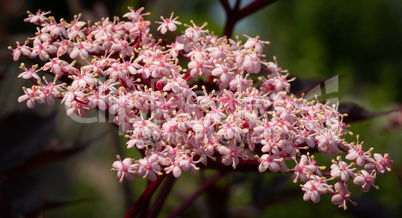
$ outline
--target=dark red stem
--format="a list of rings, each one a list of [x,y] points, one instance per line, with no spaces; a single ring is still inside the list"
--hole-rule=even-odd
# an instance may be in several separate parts
[[[38,84],[34,79],[30,78],[30,79],[34,85],[38,85]]]
[[[163,205],[165,201],[173,186],[175,179],[173,175],[172,174],[168,174],[166,179],[159,193],[157,198],[151,208],[151,209],[147,215],[148,218],[150,218],[157,217],[157,216]]]
[[[188,198],[178,207],[174,210],[168,215],[168,218],[172,218],[176,217],[186,208],[200,195],[209,187],[219,180],[222,176],[228,172],[228,171],[218,171],[213,175],[204,183]]]
[[[164,175],[158,176],[156,181],[152,181],[147,187],[143,193],[133,206],[130,209],[124,217],[125,218],[133,218],[137,216],[142,210],[146,204],[151,198],[154,193],[162,182],[166,176],[165,173]]]

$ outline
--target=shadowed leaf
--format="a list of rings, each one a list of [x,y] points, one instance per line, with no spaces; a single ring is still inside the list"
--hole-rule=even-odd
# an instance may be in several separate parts
[[[89,145],[84,143],[76,142],[62,142],[58,140],[50,140],[42,146],[40,151],[35,155],[25,159],[24,162],[14,169],[13,169],[8,172],[14,172],[31,170],[50,163],[72,156],[80,152],[85,149]]]
[[[62,201],[48,200],[44,199],[42,192],[42,188],[40,184],[34,177],[28,175],[20,174],[8,177],[4,179],[0,182],[0,217],[9,218],[16,218],[25,217],[29,218],[38,217],[43,217],[43,213],[45,210],[52,209],[69,206],[88,201],[95,198],[85,198],[76,200],[68,201]]]
[[[317,88],[319,89],[321,86],[325,86],[324,85],[325,80],[319,79],[303,79],[297,78],[292,82],[290,84],[290,92],[299,97],[303,95],[301,94],[306,94],[313,90]]]
[[[340,103],[339,107],[338,109],[340,113],[344,113],[348,114],[347,116],[342,119],[346,123],[354,122],[369,119],[388,114],[394,111],[394,110],[387,111],[383,112],[372,112],[368,111],[362,107],[354,103]]]
[[[0,184],[0,192],[1,196],[0,201],[0,217],[15,218],[23,217],[28,214],[34,215],[38,209],[42,207],[42,196],[41,189],[40,185],[35,178],[27,175],[16,175],[3,179]]]
[[[64,142],[57,140],[48,140],[47,138],[51,131],[55,126],[55,115],[51,115],[47,117],[41,117],[31,112],[24,112],[20,113],[14,113],[0,119],[0,132],[5,135],[3,139],[0,143],[0,174],[7,173],[15,173],[19,171],[27,171],[55,161],[69,157],[85,149],[90,144],[100,139],[106,135],[106,132],[103,132],[86,142]]]
[[[51,132],[51,130],[55,128],[55,114],[44,117],[39,116],[32,112],[15,112],[0,119],[0,131],[2,135],[2,139],[0,142],[0,175],[17,167],[43,150],[44,142],[46,138]]]
[[[70,157],[86,149],[89,145],[98,140],[102,138],[106,135],[106,132],[102,132],[96,136],[86,142],[63,142],[59,140],[55,139],[49,140],[42,148],[41,152],[40,152],[28,159],[14,170],[12,171],[24,171],[31,170],[56,161]]]

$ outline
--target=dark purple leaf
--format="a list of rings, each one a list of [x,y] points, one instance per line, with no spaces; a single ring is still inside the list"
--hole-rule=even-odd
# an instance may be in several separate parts
[[[56,139],[51,140],[47,139],[48,135],[55,126],[55,116],[42,117],[30,112],[25,112],[23,113],[15,113],[1,119],[0,120],[0,132],[4,133],[4,138],[0,143],[0,174],[5,173],[13,173],[30,170],[52,162],[67,158],[77,153],[82,151],[90,144],[100,139],[107,134],[103,132],[86,142],[63,142]]]
[[[9,218],[15,218],[24,217],[29,214],[30,215],[36,214],[37,210],[38,212],[42,206],[43,199],[40,185],[35,178],[27,175],[13,175],[15,176],[8,177],[2,180],[0,184],[0,217]]]
[[[55,126],[55,114],[44,117],[42,117],[32,112],[15,112],[0,119],[0,131],[3,139],[0,142],[0,175],[17,167],[43,150],[44,143],[47,137]]]
[[[88,145],[88,143],[74,142],[62,142],[58,140],[50,140],[41,147],[41,151],[31,157],[27,158],[14,169],[7,171],[10,172],[26,171],[30,170],[35,169],[39,167],[74,155],[84,150]]]
[[[346,123],[354,122],[369,119],[388,114],[394,111],[394,110],[382,112],[372,112],[368,111],[362,107],[355,103],[340,103],[339,107],[338,109],[340,113],[344,113],[348,114],[347,116],[342,119]]]
[[[45,210],[57,208],[64,207],[92,200],[94,198],[87,198],[70,201],[62,201],[48,200],[44,199],[42,192],[42,188],[39,182],[33,177],[28,175],[21,174],[17,174],[9,177],[5,177],[0,183],[0,217],[4,218],[35,217],[43,217],[43,213]]]
[[[321,79],[303,79],[297,78],[292,82],[290,84],[290,92],[300,97],[302,94],[306,94],[313,90],[314,89],[319,88],[319,89],[325,85],[325,80]]]

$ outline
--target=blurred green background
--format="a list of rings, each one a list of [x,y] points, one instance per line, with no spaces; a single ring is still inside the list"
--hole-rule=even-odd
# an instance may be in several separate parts
[[[239,22],[235,29],[235,35],[258,36],[272,43],[264,50],[268,60],[277,57],[279,65],[298,78],[325,79],[338,76],[336,88],[332,90],[339,101],[357,103],[369,111],[387,111],[399,108],[402,100],[402,2],[398,0],[328,0],[324,1],[310,0],[278,0],[278,1]],[[402,217],[402,170],[401,166],[402,122],[402,112],[397,111],[388,115],[350,124],[350,129],[365,142],[366,149],[373,147],[377,153],[390,153],[394,163],[392,173],[385,175],[379,175],[376,182],[381,189],[362,194],[358,187],[351,187],[353,197],[358,203],[357,208],[350,205],[346,212],[331,204],[328,196],[323,198],[320,203],[303,202],[300,187],[290,181],[290,175],[235,173],[227,176],[218,183],[215,189],[230,197],[222,212],[212,211],[208,203],[208,196],[203,196],[184,212],[183,217],[209,217],[226,215],[230,217],[323,217]],[[82,124],[68,119],[62,106],[51,107],[40,105],[29,111],[45,116],[56,112],[55,129],[49,132],[48,139],[60,142],[80,143],[92,140],[85,150],[69,158],[24,172],[26,176],[36,183],[41,197],[51,203],[61,203],[44,211],[44,217],[122,217],[144,189],[146,182],[138,178],[132,183],[119,183],[114,172],[109,171],[117,153],[126,158],[136,155],[135,151],[125,149],[125,140],[109,122]],[[76,13],[83,13],[83,20],[97,21],[102,17],[122,16],[127,10],[127,6],[145,7],[144,11],[153,13],[145,18],[152,21],[153,33],[157,35],[155,21],[161,16],[168,17],[173,10],[181,22],[188,23],[192,20],[199,25],[207,21],[209,29],[218,34],[222,34],[225,21],[224,10],[218,0],[169,0],[137,1],[117,0],[113,1],[101,0],[35,0],[0,0],[0,116],[4,117],[16,111],[26,111],[26,105],[17,103],[17,99],[22,93],[21,87],[26,83],[16,77],[20,72],[18,63],[12,63],[11,53],[7,47],[34,35],[35,25],[22,22],[27,10],[35,12],[39,9],[46,11],[51,10],[56,19],[64,18],[69,21]],[[162,213],[162,218],[200,185],[200,172],[195,176],[185,175],[176,182]],[[23,125],[18,135],[22,138],[26,136]],[[101,118],[95,111],[89,116]],[[356,136],[351,136],[347,140],[354,141]],[[17,122],[10,122],[9,126],[15,126]],[[244,0],[243,5],[252,2]],[[207,176],[213,172],[207,171]]]

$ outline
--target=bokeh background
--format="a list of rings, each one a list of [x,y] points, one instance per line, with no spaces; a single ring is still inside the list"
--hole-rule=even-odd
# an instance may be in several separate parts
[[[350,130],[356,134],[347,139],[352,142],[358,134],[367,149],[373,146],[378,153],[390,153],[394,163],[392,173],[378,176],[376,182],[381,190],[372,190],[368,193],[361,193],[358,187],[351,187],[353,197],[358,203],[357,207],[350,205],[347,211],[332,205],[328,196],[323,198],[319,204],[303,201],[300,187],[290,181],[290,175],[239,173],[230,174],[219,181],[213,189],[201,197],[183,213],[182,217],[306,217],[402,217],[402,148],[402,87],[402,0],[328,0],[324,1],[310,0],[278,0],[278,1],[239,22],[235,29],[234,35],[258,36],[272,43],[265,49],[268,61],[275,55],[280,66],[289,70],[290,75],[305,79],[326,79],[338,76],[332,96],[341,102],[353,102],[365,109],[363,118],[376,117],[351,123]],[[17,99],[21,94],[25,81],[16,78],[19,73],[18,64],[12,61],[11,52],[7,47],[32,36],[35,31],[35,25],[22,22],[27,10],[35,12],[39,9],[52,12],[53,17],[71,20],[74,14],[82,13],[82,20],[96,21],[104,17],[122,16],[127,10],[127,6],[142,7],[152,15],[145,17],[152,21],[153,33],[157,36],[155,20],[162,16],[168,17],[173,10],[183,23],[188,23],[192,20],[199,25],[207,21],[209,29],[220,35],[226,20],[224,11],[218,0],[152,0],[148,1],[120,0],[83,0],[0,0],[0,167],[1,215],[12,217],[22,211],[40,214],[46,217],[122,217],[144,189],[146,182],[138,178],[132,183],[119,183],[114,172],[109,171],[117,153],[126,158],[137,155],[135,151],[125,149],[125,139],[110,122],[104,121],[87,124],[78,123],[68,118],[62,106],[49,107],[41,104],[30,110],[23,104],[18,104]],[[200,185],[200,173],[195,176],[185,175],[175,182],[174,187],[162,212],[161,217],[167,214]],[[220,195],[218,202],[211,200],[211,192]],[[89,116],[101,119],[102,115],[92,112]],[[382,112],[389,112],[381,116],[373,116]],[[243,0],[243,6],[252,1]],[[205,171],[207,176],[213,172]]]

